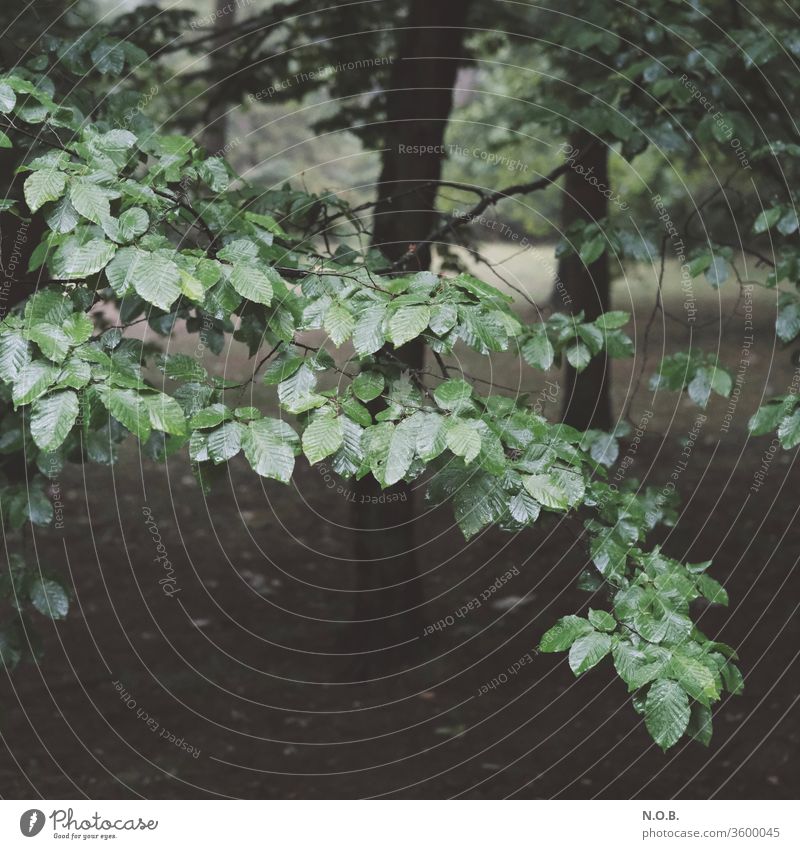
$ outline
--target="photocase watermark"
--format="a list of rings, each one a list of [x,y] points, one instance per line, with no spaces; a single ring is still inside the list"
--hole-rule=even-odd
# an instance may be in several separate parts
[[[200,756],[201,750],[189,744],[182,738],[173,733],[163,726],[143,708],[137,705],[137,701],[126,689],[122,682],[116,680],[112,682],[123,703],[130,710],[136,712],[136,716],[143,721],[152,732],[162,739],[182,750],[196,759]]]
[[[53,838],[76,840],[99,839],[106,840],[116,838],[115,832],[144,831],[153,831],[158,828],[159,820],[149,820],[128,818],[106,819],[97,811],[88,817],[76,816],[74,809],[70,807],[66,809],[56,809],[46,816],[40,809],[29,809],[20,816],[20,832],[27,837],[33,837],[39,834],[45,826],[47,819],[51,820]]]
[[[479,687],[476,695],[481,696],[507,683],[512,678],[517,675],[523,667],[533,662],[535,658],[534,654],[528,652],[522,656],[512,664],[506,670]]]
[[[137,115],[142,113],[145,108],[153,99],[157,95],[159,88],[158,84],[153,84],[148,91],[142,94],[138,99],[135,105],[130,108],[124,113],[120,122],[118,122],[118,126],[122,128],[128,128],[135,119]]]
[[[64,530],[64,504],[62,500],[62,492],[60,480],[55,476],[61,471],[62,465],[56,456],[51,455],[48,459],[48,467],[49,493],[54,514],[54,527],[60,530]]]
[[[747,371],[751,364],[751,348],[754,342],[753,326],[753,284],[747,284],[742,287],[744,320],[744,336],[736,375],[725,414],[720,427],[720,432],[728,434],[735,411],[741,396],[741,389],[744,383]]]
[[[271,85],[254,93],[248,93],[246,99],[251,105],[308,82],[316,82],[323,81],[340,73],[393,64],[395,58],[389,57],[373,57],[326,65],[298,73],[291,77],[276,81]]]
[[[626,476],[630,467],[633,463],[644,435],[654,415],[653,410],[646,410],[642,415],[637,426],[632,432],[631,439],[623,456],[619,462],[613,478],[609,485],[610,489],[615,493]]]
[[[684,299],[683,306],[687,316],[687,323],[692,324],[696,321],[697,311],[693,279],[688,261],[684,242],[668,211],[660,194],[651,195],[651,200],[670,240],[677,259],[681,266],[681,288]]]
[[[656,503],[659,509],[663,506],[675,491],[677,482],[687,467],[697,441],[707,418],[706,414],[698,414],[683,443],[683,449],[671,473],[670,478],[656,497]],[[658,516],[651,512],[647,514],[648,523],[655,524]]]
[[[633,463],[646,431],[654,415],[654,411],[647,409],[641,416],[637,426],[631,433],[631,438],[625,452],[619,461],[613,477],[608,484],[608,492],[604,491],[598,499],[598,509],[602,509],[614,495],[618,493],[619,487],[627,476],[629,470]]]
[[[533,412],[538,415],[543,413],[546,404],[556,402],[560,391],[560,386],[558,381],[550,381],[548,380],[545,387],[541,390],[534,403],[532,409]]]
[[[734,127],[726,120],[725,115],[716,108],[716,104],[709,98],[702,91],[686,74],[682,74],[679,81],[691,92],[692,98],[700,104],[712,118],[718,131],[729,143],[741,165],[746,171],[751,169],[747,153],[740,139],[734,135]]]
[[[190,21],[189,25],[192,30],[200,29],[212,26],[215,22],[238,10],[251,6],[254,0],[232,0],[223,7],[217,8],[214,12],[201,16]]]
[[[587,168],[578,161],[581,155],[581,150],[564,141],[559,148],[559,153],[564,154],[566,158],[566,162],[572,171],[581,176],[604,197],[623,211],[629,210],[629,205],[607,185],[600,181],[594,173],[594,166]]]
[[[453,614],[449,615],[426,627],[423,631],[423,636],[427,636],[436,631],[442,631],[451,626],[458,620],[462,619],[468,614],[478,609],[515,576],[520,574],[518,567],[514,566],[498,578],[490,585],[468,602],[464,604]]]
[[[340,477],[324,462],[313,466],[320,475],[325,488],[333,491],[350,503],[359,504],[387,504],[407,501],[407,492],[383,492],[379,495],[373,496],[355,491],[345,486]]]
[[[760,490],[764,483],[770,467],[775,455],[780,449],[780,438],[776,436],[772,441],[762,456],[759,468],[753,475],[753,480],[749,489],[750,494],[757,494]]]
[[[765,481],[773,460],[781,445],[780,437],[776,435],[762,456],[759,468],[753,475],[753,480],[749,489],[750,494],[758,494]],[[800,367],[796,367],[787,394],[792,395],[796,395],[800,394]]]
[[[514,242],[518,242],[522,248],[530,247],[531,243],[529,239],[518,232],[512,227],[504,222],[484,215],[475,215],[467,211],[457,209],[452,212],[452,216],[457,219],[462,220],[470,224],[476,224],[497,233],[502,238]]]
[[[22,249],[27,241],[27,233],[29,226],[29,222],[22,221],[19,225],[10,255],[6,261],[4,257],[3,274],[3,279],[0,285],[0,320],[4,319],[8,311],[7,303],[11,287],[16,275],[17,267],[22,257]]]
[[[519,159],[512,159],[500,153],[493,152],[479,147],[471,147],[450,143],[444,143],[432,145],[407,145],[400,143],[397,148],[398,154],[405,155],[426,156],[424,155],[456,156],[464,158],[470,158],[483,161],[492,166],[500,166],[511,172],[527,172],[528,166]]]
[[[163,543],[157,524],[153,518],[151,509],[146,506],[142,506],[142,512],[145,518],[145,522],[156,546],[157,555],[154,559],[155,562],[160,564],[164,571],[164,575],[158,580],[165,595],[171,598],[182,590],[177,585],[173,567],[169,558],[166,548]]]

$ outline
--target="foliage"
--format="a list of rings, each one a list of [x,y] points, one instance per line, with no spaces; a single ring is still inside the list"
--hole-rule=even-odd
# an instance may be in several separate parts
[[[516,317],[509,298],[472,275],[395,272],[379,254],[343,237],[336,251],[320,248],[316,236],[334,223],[356,223],[356,213],[334,194],[313,195],[289,186],[266,192],[240,178],[223,158],[206,154],[188,135],[167,134],[148,119],[134,80],[150,81],[154,72],[144,47],[93,27],[84,38],[50,42],[0,78],[0,145],[14,152],[24,191],[3,201],[4,212],[47,225],[27,273],[38,277],[36,288],[0,321],[1,505],[3,526],[15,530],[54,522],[47,488],[66,463],[114,463],[121,443],[133,436],[154,461],[185,451],[200,485],[207,489],[224,466],[240,454],[257,475],[287,484],[299,458],[326,464],[345,479],[371,476],[383,487],[424,477],[429,501],[449,502],[467,539],[493,524],[515,532],[551,515],[582,523],[592,564],[580,580],[593,605],[586,616],[566,615],[541,637],[540,652],[568,652],[569,667],[578,676],[609,658],[656,743],[666,750],[685,735],[710,743],[712,704],[743,687],[734,649],[704,635],[691,619],[693,601],[727,604],[727,591],[707,573],[709,563],[682,564],[646,541],[655,528],[675,523],[675,504],[631,479],[618,489],[606,481],[626,431],[581,433],[536,414],[529,396],[485,395],[443,360],[463,345],[481,354],[515,351],[534,369],[546,372],[566,361],[580,371],[596,356],[631,356],[626,313],[614,310],[593,321],[556,313],[531,326]],[[764,95],[749,73],[768,63],[779,77],[787,73],[784,56],[755,42],[749,29],[738,32],[744,55],[721,54],[699,5],[673,4],[666,13],[671,28],[646,29],[643,37],[659,57],[644,57],[625,40],[633,21],[595,10],[586,26],[553,28],[552,43],[578,50],[594,63],[587,90],[597,100],[572,116],[631,161],[651,146],[683,156],[693,143],[718,158],[730,140],[708,116],[677,71],[714,98],[775,188],[773,166],[800,153],[792,128],[770,106],[764,141],[755,132],[748,107]],[[128,329],[141,322],[167,339],[180,321],[217,355],[231,337],[246,344],[254,361],[253,377],[274,388],[280,418],[237,404],[238,383],[212,376],[193,356],[166,354],[133,338]],[[56,576],[40,574],[14,554],[0,589],[14,613],[0,633],[0,654],[9,666],[36,652],[31,627],[35,615],[66,616],[69,595]],[[793,198],[775,191],[764,209],[753,206],[747,228],[754,238],[776,238],[778,256],[769,284],[782,290],[776,333],[788,345],[800,335],[797,229]],[[579,222],[566,236],[559,252],[576,251],[587,265],[607,250],[623,259],[652,261],[665,247],[662,222],[655,210],[641,231],[618,222]],[[664,358],[652,386],[682,392],[701,407],[732,390],[732,378],[715,357],[693,350]],[[709,233],[692,244],[689,272],[718,287],[738,276],[730,247]],[[800,445],[800,413],[794,391],[763,405],[750,422],[754,435],[776,430],[785,449]],[[420,338],[435,356],[441,374],[407,367],[403,347]],[[543,96],[540,113],[527,116],[560,138],[566,121]],[[374,111],[378,93],[336,118],[353,121]],[[362,77],[341,77],[334,85],[366,91]],[[735,93],[718,85],[721,66],[739,84]],[[327,351],[349,345],[354,353],[343,366]],[[320,64],[330,59],[323,44],[309,40]],[[21,458],[27,473],[22,479],[5,471]],[[43,75],[53,56],[60,56],[60,74]],[[170,43],[172,23],[156,39],[157,50]],[[792,55],[797,42],[789,28],[783,38]],[[325,343],[310,346],[309,331]]]

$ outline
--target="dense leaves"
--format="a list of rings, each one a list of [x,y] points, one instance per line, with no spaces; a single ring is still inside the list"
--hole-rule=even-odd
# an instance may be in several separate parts
[[[118,112],[117,98],[97,97],[88,112],[80,92],[44,76],[22,67],[0,78],[0,110],[7,117],[0,143],[17,153],[23,200],[11,214],[43,217],[48,229],[26,270],[44,282],[0,321],[0,402],[4,407],[0,452],[24,457],[32,472],[24,483],[0,480],[0,509],[10,530],[53,522],[46,480],[67,461],[115,463],[119,443],[132,436],[156,459],[183,450],[204,488],[211,470],[237,458],[261,477],[288,484],[298,462],[325,463],[342,478],[373,477],[381,487],[422,479],[430,502],[449,502],[466,539],[493,525],[516,531],[556,515],[582,519],[591,566],[581,580],[595,595],[587,616],[566,615],[541,637],[541,652],[564,651],[576,676],[600,665],[612,668],[630,692],[654,741],[665,750],[687,734],[709,744],[711,704],[743,686],[733,650],[702,635],[692,620],[692,602],[728,603],[726,590],[699,565],[680,564],[646,542],[656,525],[674,523],[674,502],[630,480],[618,490],[605,483],[606,467],[615,465],[627,428],[582,433],[544,419],[526,393],[513,397],[477,391],[475,382],[444,361],[465,346],[484,356],[508,350],[545,373],[567,362],[580,372],[597,356],[624,357],[633,353],[626,312],[613,310],[593,319],[556,312],[528,327],[515,315],[511,298],[466,272],[400,272],[354,242],[325,255],[316,252],[313,224],[350,213],[338,198],[312,196],[288,185],[266,193],[238,178],[220,157],[207,155],[190,137],[165,133],[139,110],[130,121]],[[254,362],[253,376],[272,392],[279,412],[267,417],[256,407],[237,407],[240,385],[212,376],[196,356],[160,353],[128,330],[142,322],[157,335],[168,338],[178,326],[197,334],[203,348],[219,356],[232,338],[247,345]],[[69,595],[54,576],[38,574],[16,558],[3,590],[19,615],[0,635],[0,654],[12,666],[26,654],[18,630],[28,612],[57,619],[67,615]],[[694,352],[665,357],[652,386],[683,391],[700,407],[732,391],[732,378],[712,356]],[[597,222],[580,222],[559,249],[590,265],[606,252],[652,260],[651,243]],[[90,39],[63,52],[69,73],[120,76],[145,61],[143,50],[109,36],[99,45]],[[800,413],[796,393],[768,402],[752,419],[754,434],[776,430],[786,449],[800,444]],[[619,141],[624,156],[635,156],[632,127],[656,119],[627,91],[613,97],[627,117],[608,115],[591,130]],[[731,276],[730,252],[708,244],[693,254],[689,269],[718,288]],[[760,213],[751,224],[754,234],[797,232],[791,206],[780,203]],[[800,334],[797,300],[787,294],[781,300],[776,333],[787,344]],[[404,347],[417,340],[435,355],[440,375],[404,362]],[[620,45],[610,29],[605,38],[579,48],[616,56]],[[775,285],[797,274],[797,257],[775,268]],[[659,85],[657,97],[668,103],[680,90]],[[654,90],[662,74],[639,69]]]

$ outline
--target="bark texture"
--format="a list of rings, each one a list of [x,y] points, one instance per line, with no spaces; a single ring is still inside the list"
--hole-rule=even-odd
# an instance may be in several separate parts
[[[589,180],[595,176],[601,189],[609,188],[608,159],[608,148],[587,131],[578,131],[568,140],[577,155],[583,154],[580,163],[584,171],[572,167],[565,174],[562,226],[565,230],[577,220],[599,221],[608,215],[608,198]],[[607,430],[611,427],[610,380],[608,361],[604,351],[593,358],[585,370],[579,373],[570,365],[566,364],[566,389],[562,414],[564,422],[580,430],[591,428]],[[559,283],[554,294],[554,308],[574,313],[583,311],[586,321],[594,320],[610,306],[610,272],[608,254],[604,254],[587,268],[576,253],[561,258],[558,269]]]

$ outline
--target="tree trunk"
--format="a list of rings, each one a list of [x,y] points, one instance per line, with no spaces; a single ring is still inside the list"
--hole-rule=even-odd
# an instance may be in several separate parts
[[[584,172],[579,173],[578,167],[569,169],[565,176],[562,225],[565,230],[577,220],[599,221],[608,215],[608,200],[590,180],[593,175],[603,187],[609,187],[607,147],[587,131],[577,131],[570,139],[572,151],[579,155],[586,151],[579,163]],[[579,373],[570,365],[566,364],[566,390],[562,417],[564,422],[580,430],[591,428],[606,430],[611,428],[610,378],[606,354],[603,350],[599,355],[595,356],[585,370]],[[558,273],[561,285],[556,287],[554,301],[557,309],[565,308],[573,314],[583,311],[586,321],[594,320],[609,308],[610,292],[610,274],[608,256],[605,251],[602,256],[587,268],[576,253],[562,258],[559,263]]]
[[[203,117],[204,123],[201,139],[201,143],[209,155],[224,156],[228,133],[228,98],[223,95],[227,83],[224,79],[225,65],[224,59],[226,47],[235,18],[235,5],[228,0],[216,0],[215,8],[216,12],[214,27],[217,36],[209,53],[210,78],[213,82],[207,93],[208,99]]]
[[[442,169],[444,138],[453,101],[453,90],[462,54],[468,3],[463,0],[410,0],[407,29],[401,31],[398,55],[393,66],[390,87],[386,94],[386,123],[383,134],[385,148],[374,216],[373,244],[395,263],[436,228],[435,200]],[[415,551],[413,491],[402,483],[383,491],[370,477],[358,482],[352,520],[355,528],[356,584],[353,633],[360,648],[368,650],[413,645],[422,631],[424,594]],[[424,363],[424,344],[417,340],[392,353],[412,369],[421,369]],[[424,245],[403,267],[409,271],[429,269],[432,250]],[[363,655],[359,667],[368,669],[386,660],[384,655]]]

